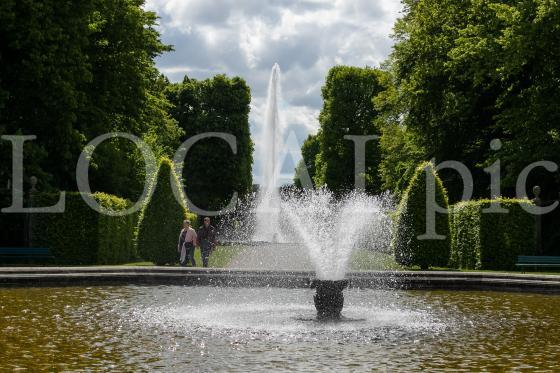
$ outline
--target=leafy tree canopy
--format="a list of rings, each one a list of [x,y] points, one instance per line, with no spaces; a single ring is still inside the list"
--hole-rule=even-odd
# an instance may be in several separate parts
[[[355,182],[355,147],[354,142],[343,137],[347,135],[379,135],[379,131],[375,125],[374,120],[378,114],[372,103],[373,98],[384,89],[381,83],[384,72],[375,69],[344,66],[334,66],[328,73],[325,84],[322,89],[323,107],[319,117],[320,127],[318,140],[320,144],[320,151],[316,158],[315,185],[320,186],[325,186],[337,193],[344,193],[354,188]],[[372,140],[366,143],[366,169],[364,177],[366,181],[366,190],[373,193],[381,191],[377,168],[380,158],[379,146],[377,140]]]
[[[183,175],[189,198],[195,205],[206,210],[218,210],[225,207],[236,191],[240,197],[252,190],[252,160],[253,145],[250,135],[248,116],[250,108],[250,90],[244,80],[238,77],[229,78],[224,75],[218,75],[212,78],[200,81],[186,77],[182,83],[172,85],[167,91],[167,97],[173,105],[170,112],[185,134],[181,140],[185,140],[193,136],[210,132],[220,132],[230,134],[236,137],[237,153],[233,154],[231,146],[221,138],[207,138],[197,141],[189,150],[184,163],[184,171]]]
[[[54,0],[5,0],[0,5],[0,134],[24,134],[36,135],[37,139],[28,143],[25,155],[25,176],[38,175],[42,190],[55,189],[75,190],[75,170],[77,159],[84,145],[95,137],[108,132],[123,131],[143,137],[160,156],[175,147],[181,131],[167,113],[168,103],[162,93],[167,83],[154,66],[154,57],[171,49],[162,43],[156,28],[156,15],[143,9],[141,0],[88,0],[77,3]],[[126,140],[112,140],[100,145],[93,156],[90,176],[91,188],[135,199],[143,187],[142,165],[134,145]],[[10,163],[11,151],[9,142],[3,140],[0,144],[0,176],[4,182],[11,174]]]

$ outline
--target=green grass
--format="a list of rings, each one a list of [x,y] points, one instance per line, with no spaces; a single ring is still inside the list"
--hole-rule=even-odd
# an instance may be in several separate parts
[[[552,271],[536,271],[529,267],[523,270],[509,271],[504,270],[504,271],[476,269],[463,269],[459,270],[455,269],[446,269],[448,270],[452,270],[464,272],[470,272],[493,273],[514,273],[521,274],[523,273],[528,274],[551,275],[560,275],[560,270]]]
[[[405,268],[396,263],[392,255],[368,250],[358,250],[353,252],[350,262],[350,270],[407,270]],[[209,267],[218,268],[224,268],[228,266],[231,261],[246,248],[242,246],[218,246],[212,253],[209,259]],[[202,266],[202,262],[200,249],[196,247],[195,254],[195,260],[198,268]],[[128,266],[149,266],[154,263],[143,261],[124,264]]]
[[[351,270],[357,271],[378,270],[390,270],[413,271],[421,270],[418,266],[405,267],[396,263],[392,254],[371,251],[369,250],[355,250],[351,257],[349,266]],[[523,273],[543,275],[560,275],[560,270],[556,271],[536,271],[528,267],[522,271],[522,270],[507,271],[501,270],[486,270],[464,269],[459,269],[444,267],[432,267],[430,271],[445,271],[468,272],[495,273],[500,273],[519,274]]]
[[[393,254],[372,251],[368,250],[355,250],[350,258],[349,269],[355,271],[380,270],[387,270],[408,271],[421,270],[418,266],[407,267],[399,265],[394,259]],[[217,246],[209,258],[209,267],[218,268],[225,268],[234,258],[246,249],[242,246]],[[534,271],[529,268],[523,271],[506,271],[484,270],[464,270],[442,267],[433,267],[431,271],[446,271],[469,272],[496,273],[525,273],[545,275],[560,275],[560,271],[556,272],[552,271],[540,272],[542,271]],[[124,264],[127,266],[153,266],[152,262],[141,261]],[[198,267],[203,266],[199,247],[195,251],[195,260]]]
[[[405,268],[398,264],[394,259],[393,255],[385,253],[368,250],[357,250],[352,253],[349,266],[351,270],[359,271],[370,270],[405,270]]]
[[[141,261],[137,262],[133,262],[122,264],[125,266],[152,266],[155,264],[152,262],[144,261]]]
[[[246,249],[242,246],[217,246],[213,251],[209,259],[209,267],[219,268],[223,268],[227,267],[232,260],[238,255]],[[195,252],[195,260],[198,266],[202,266],[202,261],[200,251],[198,247]]]
[[[210,256],[209,261],[209,267],[218,268],[226,268],[233,258],[234,258],[246,248],[242,246],[217,246],[213,251]],[[151,262],[142,261],[137,262],[133,262],[124,264],[126,266],[152,266],[155,264]],[[195,250],[195,261],[198,267],[202,267],[202,260],[200,248],[197,247]]]
[[[349,270],[354,271],[382,270],[403,271],[410,271],[421,270],[418,266],[407,267],[397,264],[392,253],[385,253],[362,249],[353,252],[349,263]],[[231,261],[247,248],[243,246],[217,246],[209,258],[209,267],[216,268],[227,268]],[[523,273],[541,275],[560,275],[560,269],[556,270],[539,271],[529,267],[523,270],[505,271],[488,270],[460,269],[441,267],[433,267],[432,271],[480,272],[483,273],[502,273],[519,274]],[[138,261],[126,263],[121,265],[128,266],[154,266],[154,263],[140,259]],[[195,260],[198,267],[202,267],[202,262],[200,249],[196,247],[195,254]],[[18,264],[28,266],[47,267],[58,266],[53,264]],[[0,266],[7,266],[3,262]],[[78,267],[84,265],[74,265]],[[64,266],[68,268],[74,266]]]

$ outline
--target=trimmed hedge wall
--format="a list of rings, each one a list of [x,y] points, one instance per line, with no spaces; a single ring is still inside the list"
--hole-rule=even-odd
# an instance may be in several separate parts
[[[25,244],[24,239],[25,214],[17,213],[6,213],[0,212],[0,247],[20,247]],[[0,190],[0,209],[10,206],[12,202],[12,190]]]
[[[66,192],[65,213],[49,213],[33,214],[33,247],[50,247],[55,263],[71,265],[80,264],[116,264],[128,261],[134,257],[134,214],[123,216],[110,216],[99,213],[88,206],[82,198],[82,194],[75,192]],[[115,196],[103,193],[94,193],[93,198],[104,207],[116,211],[121,211],[131,206],[128,201]],[[60,196],[49,194],[38,194],[35,198],[35,206],[48,206],[54,204]]]
[[[427,172],[431,173],[435,179],[435,200],[440,207],[447,209],[448,205],[447,193],[432,163],[426,162],[418,166],[402,199],[396,212],[396,218],[392,244],[396,260],[399,264],[408,266],[417,265],[424,269],[434,266],[447,266],[450,252],[450,224],[449,215],[444,213],[436,213],[436,234],[445,236],[445,239],[420,240],[417,237],[426,233],[426,214]]]
[[[177,188],[181,194],[181,204],[176,200],[172,190],[171,181],[178,187],[179,181],[174,171],[171,160],[164,158],[160,162],[159,169],[155,179],[154,190],[152,196],[144,205],[139,219],[137,243],[138,253],[141,258],[162,265],[178,262],[177,243],[183,220],[188,217],[194,226],[196,215],[188,212],[186,208],[186,200],[181,189]]]
[[[497,200],[484,200],[460,202],[452,207],[452,248],[450,260],[450,266],[463,269],[477,269],[508,270],[515,269],[515,265],[518,255],[535,255],[535,217],[521,208],[522,204],[530,205],[530,200],[499,199]],[[482,211],[499,202],[503,208],[508,209],[510,213],[482,213]]]

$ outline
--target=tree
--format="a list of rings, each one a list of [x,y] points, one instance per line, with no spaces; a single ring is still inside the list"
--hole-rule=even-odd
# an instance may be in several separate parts
[[[380,176],[383,182],[384,189],[392,191],[393,196],[398,200],[400,200],[416,169],[416,165],[424,159],[424,153],[413,138],[414,134],[404,126],[397,124],[387,124],[382,127],[382,135],[380,139],[380,146],[382,150],[382,160],[379,167]]]
[[[294,181],[294,185],[298,187],[298,188],[302,188],[302,182],[300,179],[300,175],[302,175],[303,170],[307,170],[308,174],[312,181],[315,176],[316,172],[315,161],[316,157],[320,150],[320,144],[318,135],[308,135],[301,148],[302,158],[298,163],[295,170]]]
[[[435,220],[436,233],[445,237],[444,239],[426,239],[418,238],[427,232],[427,193],[434,193],[436,204],[444,209],[448,209],[448,200],[447,193],[432,163],[426,162],[418,166],[405,192],[398,208],[392,244],[396,261],[400,264],[409,266],[418,265],[423,269],[427,269],[431,266],[446,266],[449,260],[450,250],[450,222],[449,215],[444,213],[437,213]],[[429,190],[428,176],[434,181],[435,190]]]
[[[176,148],[181,131],[167,113],[168,103],[163,94],[166,83],[155,67],[154,58],[171,48],[161,43],[155,27],[157,19],[155,13],[144,11],[142,0],[87,0],[76,3],[51,0],[5,0],[0,5],[0,134],[16,134],[37,135],[37,140],[27,142],[25,153],[25,176],[38,175],[41,190],[57,189],[76,190],[75,168],[78,156],[87,142],[102,134],[115,131],[128,132],[144,138],[154,147],[158,155],[168,153],[168,148]],[[143,177],[139,153],[128,140],[111,140],[100,145],[92,159],[90,178],[92,190],[103,191],[129,198],[136,199],[143,188]],[[3,186],[11,174],[10,163],[11,153],[9,141],[0,141],[0,175]]]
[[[499,132],[503,145],[499,151],[489,153],[482,165],[487,166],[499,158],[505,166],[502,184],[512,193],[518,176],[522,169],[533,162],[545,159],[560,163],[560,134],[559,130],[560,112],[558,105],[560,98],[560,68],[557,63],[560,58],[560,8],[557,2],[541,0],[525,0],[509,2],[487,1],[473,2],[469,10],[472,21],[460,33],[450,54],[449,68],[458,76],[471,75],[475,90],[487,93],[490,87],[497,87],[493,124]],[[542,168],[533,171],[529,183],[539,183],[549,198],[555,198],[560,182],[560,173],[551,174]]]
[[[314,181],[317,186],[326,186],[336,193],[345,193],[354,188],[355,178],[355,151],[353,141],[343,138],[347,135],[379,135],[379,130],[374,124],[374,120],[378,113],[373,106],[372,99],[385,88],[380,83],[381,76],[385,73],[377,69],[342,66],[334,66],[328,73],[325,84],[322,89],[323,107],[319,117],[320,127],[318,138],[320,145],[320,151],[316,158],[316,171]],[[380,182],[377,169],[380,158],[379,146],[376,140],[366,142],[366,172],[364,176],[366,181],[366,191],[376,193],[380,191]]]
[[[171,156],[179,144],[179,139],[182,133],[177,124],[168,114],[169,104],[163,92],[169,83],[156,69],[154,60],[158,55],[171,50],[171,47],[162,43],[158,32],[155,28],[157,20],[155,13],[143,10],[144,0],[96,0],[94,10],[90,15],[87,55],[91,63],[90,69],[92,76],[91,82],[84,89],[87,99],[86,104],[79,120],[80,127],[88,140],[105,133],[115,131],[128,132],[144,138],[158,156]],[[125,139],[117,139],[103,144],[97,149],[92,161],[93,165],[90,178],[93,189],[105,191],[136,200],[143,190],[145,176],[143,162],[135,145]]]
[[[413,145],[421,150],[424,159],[453,160],[461,161],[472,171],[474,179],[474,192],[476,197],[489,197],[489,176],[482,170],[498,159],[502,161],[504,195],[514,195],[517,177],[523,168],[532,162],[544,159],[559,162],[560,134],[558,130],[560,111],[556,103],[560,98],[560,70],[557,63],[560,53],[560,9],[557,3],[543,0],[494,1],[490,0],[471,1],[453,0],[404,0],[405,8],[404,16],[395,24],[395,45],[389,63],[396,86],[399,122]],[[538,182],[550,193],[548,197],[554,197],[560,183],[560,173],[551,174],[541,168],[532,173],[529,184]],[[463,187],[462,181],[455,171],[443,169],[441,176],[452,201],[458,201]],[[496,138],[502,139],[503,147],[497,151],[490,148],[490,141]],[[391,180],[390,184],[397,184],[399,180]]]
[[[399,100],[399,94],[392,75],[389,71],[381,77],[381,83],[386,89],[373,98],[373,104],[379,114],[375,119],[375,123],[382,133],[379,142],[381,153],[381,160],[379,166],[379,173],[383,190],[390,190],[396,199],[400,200],[419,163],[424,160],[426,152],[421,147],[413,132],[401,123],[402,104]]]
[[[167,96],[173,105],[170,112],[185,132],[184,140],[193,136],[209,132],[221,132],[230,134],[236,137],[237,151],[235,155],[227,142],[219,138],[205,138],[195,143],[189,150],[184,163],[184,177],[189,199],[197,206],[206,210],[218,210],[224,207],[236,191],[240,197],[250,192],[252,187],[252,160],[253,144],[250,137],[248,117],[250,106],[250,90],[243,79],[237,77],[229,78],[224,75],[218,75],[213,78],[199,81],[185,77],[182,83],[171,86],[167,91]]]
[[[75,183],[74,172],[78,153],[85,138],[83,134],[76,126],[78,114],[84,104],[84,95],[81,87],[91,81],[90,65],[87,56],[83,51],[88,43],[88,20],[93,8],[92,1],[86,1],[77,6],[71,3],[52,0],[7,0],[0,3],[0,135],[10,134],[36,135],[37,139],[26,144],[26,176],[36,174],[41,182],[69,190]],[[11,176],[11,149],[9,141],[0,141],[0,175],[3,186]]]
[[[153,194],[143,207],[138,224],[137,248],[139,256],[160,265],[176,262],[178,257],[177,248],[178,236],[183,220],[188,218],[194,220],[195,216],[186,210],[186,201],[177,176],[174,171],[172,162],[168,159],[162,158],[159,164],[159,168],[153,186]],[[173,187],[180,195],[180,201],[177,201],[173,192]]]
[[[471,2],[459,0],[428,0],[419,2],[414,0],[405,0],[405,14],[395,25],[395,34],[396,42],[390,61],[397,88],[400,110],[401,123],[424,152],[424,159],[434,159],[438,162],[449,160],[457,160],[462,162],[473,171],[475,180],[475,194],[484,194],[487,190],[489,180],[480,168],[476,168],[488,149],[490,140],[500,134],[493,126],[494,104],[497,93],[495,86],[491,84],[484,90],[474,89],[473,78],[467,74],[459,75],[449,67],[449,56],[462,30],[469,25],[471,18],[469,12]],[[443,170],[441,176],[453,202],[459,198],[462,187],[462,181],[454,170]]]

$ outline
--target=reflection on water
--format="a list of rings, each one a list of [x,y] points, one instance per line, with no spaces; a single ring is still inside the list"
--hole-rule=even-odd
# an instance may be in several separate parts
[[[429,291],[395,292],[350,289],[345,292],[346,306],[343,313],[346,317],[361,320],[338,323],[322,323],[304,320],[313,318],[312,289],[182,287],[176,286],[143,287],[120,287],[0,289],[0,366],[5,369],[28,368],[32,370],[124,370],[206,371],[293,370],[419,370],[427,369],[500,370],[515,368],[557,370],[560,354],[560,297],[514,293]]]

